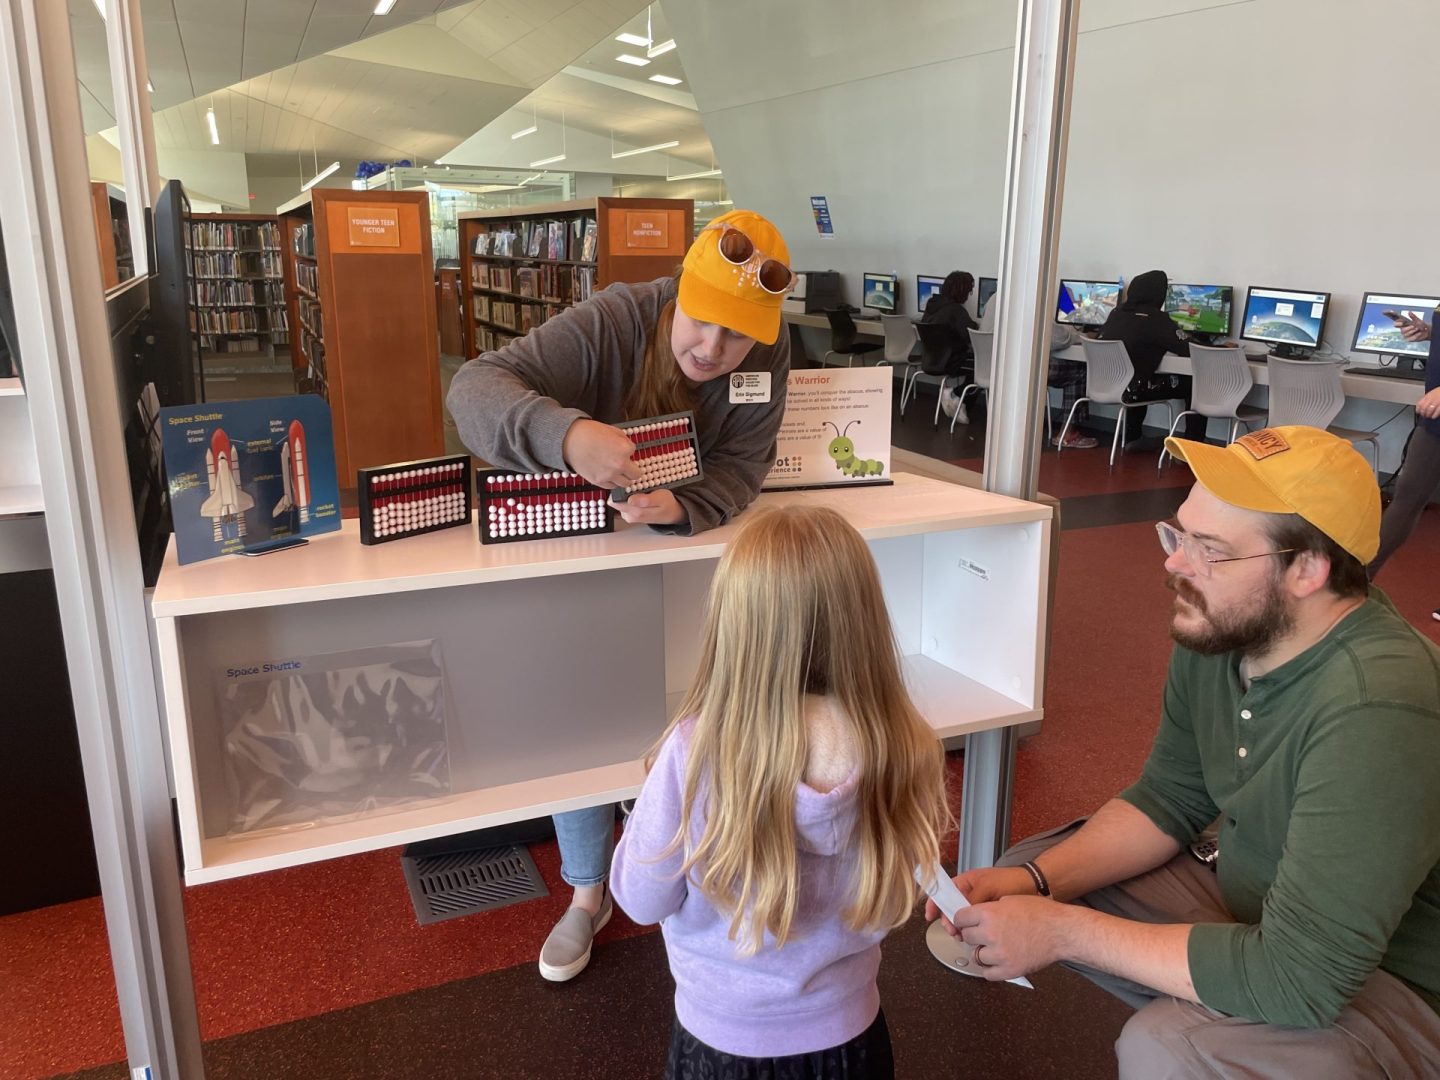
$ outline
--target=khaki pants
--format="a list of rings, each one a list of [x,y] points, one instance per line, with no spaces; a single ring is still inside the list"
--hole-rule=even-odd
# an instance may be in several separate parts
[[[1346,1080],[1365,1076],[1402,1080],[1440,1077],[1440,1016],[1398,978],[1377,969],[1331,1027],[1317,1030],[1285,1027],[1229,1017],[1204,1006],[1163,995],[1151,988],[1079,965],[1067,965],[1139,1010],[1126,1024],[1116,1044],[1120,1080],[1164,1080],[1238,1078],[1249,1080]],[[1223,902],[1215,873],[1185,851],[1155,870],[1084,896],[1075,902],[1111,915],[1147,923],[1234,922]],[[1020,865],[1070,836],[1084,820],[1024,840],[1003,855],[999,865]]]

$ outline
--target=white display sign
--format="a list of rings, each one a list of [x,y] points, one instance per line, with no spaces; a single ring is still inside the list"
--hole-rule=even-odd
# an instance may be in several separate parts
[[[785,413],[777,439],[776,460],[763,486],[768,490],[792,488],[892,482],[890,462],[893,379],[890,367],[795,369],[789,373]]]

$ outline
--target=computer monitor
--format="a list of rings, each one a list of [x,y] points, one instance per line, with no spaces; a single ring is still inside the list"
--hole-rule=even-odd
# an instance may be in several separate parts
[[[1396,318],[1407,315],[1432,325],[1436,307],[1440,302],[1437,298],[1393,293],[1368,293],[1364,294],[1351,352],[1409,357],[1428,358],[1430,350],[1430,340],[1412,342],[1405,339],[1396,325]]]
[[[1184,284],[1171,282],[1169,286],[1164,308],[1178,328],[1189,333],[1222,337],[1231,331],[1233,292],[1232,286]]]
[[[976,315],[977,319],[983,318],[990,302],[998,288],[998,279],[994,277],[983,277],[978,278],[976,293]]]
[[[1275,288],[1250,286],[1248,290],[1242,321],[1240,337],[1245,340],[1274,344],[1278,354],[1301,353],[1318,348],[1321,342],[1330,293],[1284,290]]]
[[[893,314],[899,312],[898,295],[898,276],[894,273],[877,273],[865,272],[863,276],[862,297],[862,307],[869,312],[880,314]]]
[[[1108,282],[1062,279],[1057,304],[1056,321],[1073,325],[1096,327],[1103,325],[1119,301],[1121,285],[1114,281]]]
[[[931,297],[939,293],[945,279],[941,277],[922,275],[917,275],[916,282],[916,312],[923,314]]]

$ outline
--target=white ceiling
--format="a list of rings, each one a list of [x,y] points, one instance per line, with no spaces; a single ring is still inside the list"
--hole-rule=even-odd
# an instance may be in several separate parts
[[[214,107],[222,150],[244,152],[256,172],[281,173],[316,160],[359,159],[434,161],[492,124],[510,129],[512,115],[529,112],[608,139],[613,131],[618,149],[679,138],[675,157],[708,163],[712,153],[675,48],[639,68],[615,60],[623,52],[644,57],[645,48],[615,41],[620,32],[647,34],[645,0],[400,0],[389,17],[373,16],[374,0],[141,0],[143,31],[151,70],[156,144],[166,150],[211,150],[206,111]],[[68,0],[88,132],[112,126],[103,25],[92,0]],[[671,35],[658,3],[650,9],[657,44]],[[648,81],[656,72],[683,80],[672,88]]]

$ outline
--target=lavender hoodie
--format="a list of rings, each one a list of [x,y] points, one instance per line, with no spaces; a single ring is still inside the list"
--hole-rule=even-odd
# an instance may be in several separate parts
[[[730,917],[678,875],[683,860],[680,852],[658,860],[679,827],[686,767],[695,720],[684,721],[663,744],[614,853],[610,882],[615,901],[638,924],[660,923],[676,985],[675,1010],[680,1023],[695,1037],[721,1052],[750,1057],[769,1057],[811,1052],[839,1045],[862,1033],[875,1020],[880,1006],[876,982],[883,932],[856,933],[846,929],[841,914],[850,896],[854,856],[850,843],[856,817],[857,772],[824,795],[801,783],[795,794],[795,821],[801,889],[794,927],[785,947],[778,949],[769,933],[756,955],[743,956],[728,935]],[[692,837],[699,838],[704,817],[692,815]]]

